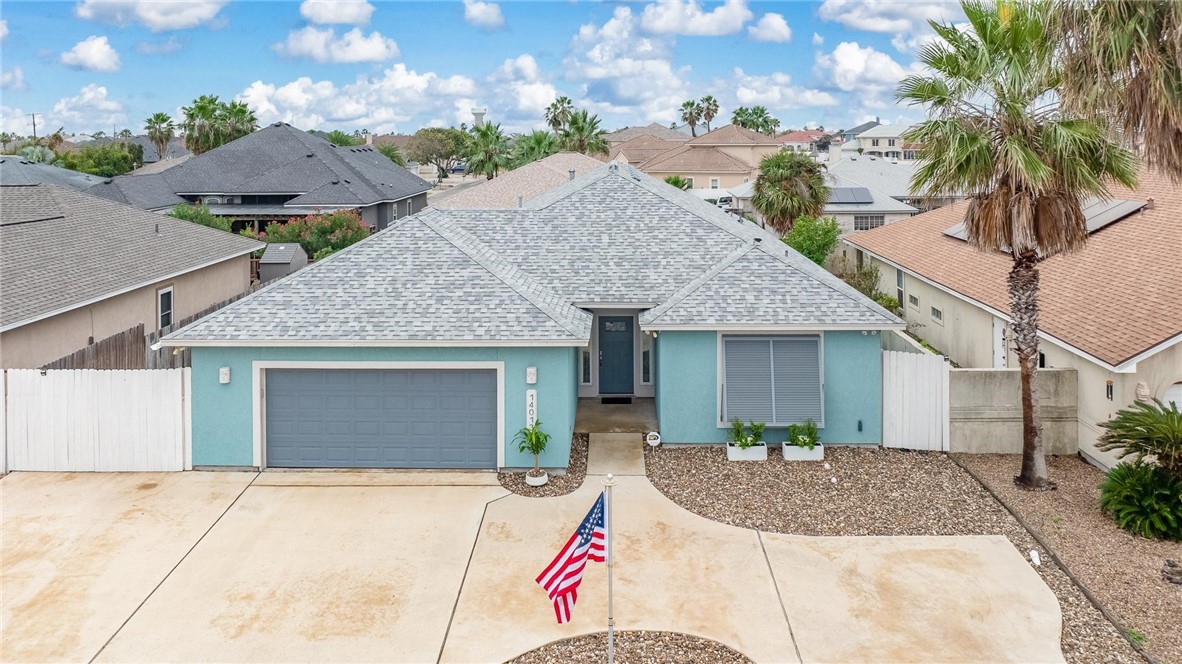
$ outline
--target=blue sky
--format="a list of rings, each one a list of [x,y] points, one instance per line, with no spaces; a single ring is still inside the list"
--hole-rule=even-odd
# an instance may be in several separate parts
[[[725,119],[737,106],[763,104],[788,127],[820,124],[835,130],[879,116],[887,123],[918,119],[919,111],[898,107],[890,97],[897,81],[915,68],[914,49],[932,36],[924,19],[961,20],[957,4],[925,0],[825,0],[821,2],[567,2],[393,2],[334,0],[228,2],[224,0],[100,0],[23,2],[4,0],[0,10],[0,129],[25,135],[32,132],[28,113],[38,112],[38,129],[64,126],[67,133],[127,127],[141,132],[144,118],[160,110],[178,116],[179,108],[203,93],[247,101],[263,122],[286,121],[303,128],[412,132],[421,126],[471,123],[471,107],[487,106],[490,119],[515,132],[542,127],[541,110],[560,93],[600,115],[606,128],[675,120],[680,102],[710,93],[720,101]]]

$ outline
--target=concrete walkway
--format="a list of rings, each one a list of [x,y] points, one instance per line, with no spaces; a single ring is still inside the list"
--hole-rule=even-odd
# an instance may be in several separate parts
[[[490,473],[267,472],[263,473],[90,474],[17,473],[0,480],[3,508],[3,656],[10,661],[322,661],[499,662],[548,642],[606,628],[606,565],[589,564],[572,623],[559,626],[535,576],[559,550],[601,489],[602,473],[615,473],[615,612],[618,628],[679,631],[717,640],[760,662],[1059,661],[1060,610],[1054,596],[1006,539],[998,537],[811,538],[759,533],[706,520],[675,506],[646,481],[640,435],[591,437],[588,481],[570,496],[537,500],[507,493]]]

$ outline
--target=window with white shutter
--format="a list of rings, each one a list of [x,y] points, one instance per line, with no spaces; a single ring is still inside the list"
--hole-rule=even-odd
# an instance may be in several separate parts
[[[823,427],[823,410],[821,340],[819,335],[786,335],[782,336],[723,336],[723,390],[722,419],[725,423],[735,418],[765,422],[770,426],[785,426],[811,419]]]

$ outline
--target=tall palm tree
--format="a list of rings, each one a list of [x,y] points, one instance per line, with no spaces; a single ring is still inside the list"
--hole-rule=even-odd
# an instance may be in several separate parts
[[[690,127],[692,136],[696,137],[696,126],[702,117],[703,109],[696,101],[688,100],[683,103],[679,109],[681,121]]]
[[[572,101],[568,96],[559,96],[556,100],[549,105],[545,110],[544,115],[545,120],[554,132],[560,132],[566,125],[574,112]]]
[[[711,124],[713,120],[717,115],[719,111],[719,105],[717,101],[713,96],[708,95],[701,98],[700,102],[701,110],[701,117],[705,125],[707,133],[712,130]]]
[[[129,128],[123,128],[117,133],[116,137],[122,139],[129,139],[133,137],[133,134]]]
[[[732,114],[732,124],[741,127],[748,128],[752,128],[753,121],[751,109],[744,107],[737,107]]]
[[[1013,263],[1008,279],[1014,346],[1019,361],[1023,425],[1023,456],[1021,472],[1014,482],[1030,490],[1052,487],[1047,477],[1034,384],[1038,353],[1038,262],[1051,256],[1081,249],[1087,240],[1082,204],[1087,198],[1108,196],[1107,183],[1114,181],[1131,188],[1136,184],[1136,158],[1114,142],[1104,121],[1077,116],[1058,104],[1063,71],[1051,31],[1057,10],[1050,0],[1002,0],[994,4],[961,0],[971,30],[962,32],[951,25],[931,24],[941,40],[922,47],[916,55],[931,74],[909,76],[898,85],[897,99],[928,108],[929,118],[904,135],[907,141],[923,144],[911,190],[931,194],[968,196],[963,222],[968,242],[982,251],[1009,253]]]
[[[158,112],[145,119],[145,127],[148,138],[153,144],[158,154],[158,160],[164,160],[169,144],[175,134],[175,126],[170,116],[163,112]]]
[[[1065,68],[1062,93],[1067,106],[1073,112],[1095,114],[1113,118],[1127,143],[1140,143],[1148,163],[1159,167],[1177,180],[1182,180],[1182,3],[1177,0],[1069,0],[1058,5],[1060,12],[1056,42],[1064,45]]]
[[[407,164],[405,157],[399,147],[392,142],[376,146],[377,151],[384,155],[397,165],[405,168]]]
[[[518,137],[513,148],[513,152],[511,161],[514,168],[530,163],[554,154],[559,151],[559,145],[557,137],[552,133],[542,130],[535,130],[529,134]]]
[[[467,157],[467,173],[484,173],[488,181],[492,179],[502,170],[508,168],[509,164],[510,149],[508,141],[502,131],[500,124],[493,124],[489,122],[485,122],[471,129],[472,139],[469,143]]]
[[[202,95],[193,101],[192,106],[182,107],[183,118],[181,126],[185,136],[185,147],[194,154],[201,154],[220,145],[218,141],[218,125],[217,121],[219,102],[218,96],[213,95]]]
[[[590,155],[602,154],[606,156],[609,152],[609,147],[605,138],[606,132],[601,128],[598,116],[589,114],[587,110],[580,110],[572,113],[566,125],[560,134],[560,143],[563,149]]]
[[[247,135],[258,129],[258,121],[256,115],[245,102],[233,101],[228,104],[224,104],[219,108],[218,119],[219,127],[223,144]]]
[[[797,218],[804,216],[820,217],[828,200],[829,192],[821,165],[804,153],[784,150],[765,156],[761,161],[759,174],[755,180],[752,204],[762,216],[767,225],[782,235],[790,231]]]
[[[357,145],[360,142],[354,136],[341,130],[333,130],[327,134],[326,140],[335,145],[345,147]]]

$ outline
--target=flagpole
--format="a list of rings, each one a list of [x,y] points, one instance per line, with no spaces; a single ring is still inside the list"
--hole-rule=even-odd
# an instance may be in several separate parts
[[[610,472],[603,482],[605,489],[605,493],[607,544],[608,603],[607,657],[608,664],[614,664],[614,626],[613,603],[613,577],[614,557],[613,553],[614,535],[612,525],[613,516],[612,501],[612,488],[616,483],[613,476]]]

